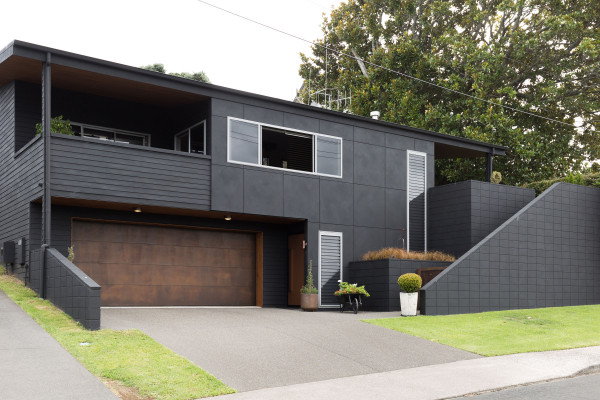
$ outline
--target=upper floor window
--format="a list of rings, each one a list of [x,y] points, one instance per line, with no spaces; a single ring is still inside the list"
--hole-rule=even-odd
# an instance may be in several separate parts
[[[174,138],[174,149],[177,151],[200,154],[206,154],[206,124],[204,120],[176,134]]]
[[[228,161],[243,164],[258,165],[271,168],[279,168],[322,175],[338,177],[342,177],[342,139],[338,137],[296,130],[228,117]]]
[[[141,133],[127,131],[117,130],[111,128],[101,127],[78,123],[71,122],[72,129],[76,135],[89,138],[105,141],[130,144],[144,146],[150,146],[150,135]]]

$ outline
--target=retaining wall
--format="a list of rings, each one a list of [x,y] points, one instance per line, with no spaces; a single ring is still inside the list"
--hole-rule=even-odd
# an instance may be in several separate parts
[[[371,296],[368,298],[363,298],[363,305],[365,310],[376,311],[400,311],[399,296],[399,288],[397,282],[399,276],[406,273],[416,273],[419,268],[436,267],[446,267],[452,263],[450,262],[411,260],[388,259],[380,260],[351,262],[349,265],[349,282],[364,286]]]
[[[96,330],[100,328],[100,286],[55,249],[51,248],[47,251],[46,283],[46,298],[89,330]],[[42,262],[43,252],[40,248],[31,252],[29,278],[29,286],[40,295],[42,291]]]
[[[592,304],[600,303],[600,189],[557,182],[491,233],[423,288],[421,310],[422,314],[435,315],[478,312],[497,310]]]
[[[465,253],[512,216],[535,198],[535,190],[471,180],[430,188],[428,194],[428,250],[440,250],[459,257]]]

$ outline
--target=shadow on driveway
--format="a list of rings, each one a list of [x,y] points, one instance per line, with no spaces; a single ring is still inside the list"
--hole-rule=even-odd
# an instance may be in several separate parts
[[[102,308],[102,328],[121,329],[137,328],[141,330],[159,342],[188,359],[239,391],[246,391],[358,375],[478,358],[478,355],[362,322],[361,319],[399,316],[399,313],[377,313],[361,312],[357,315],[335,311],[310,313],[295,309],[251,308]]]

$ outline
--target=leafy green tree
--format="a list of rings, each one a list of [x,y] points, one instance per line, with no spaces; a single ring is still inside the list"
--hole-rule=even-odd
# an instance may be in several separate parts
[[[202,71],[198,72],[190,73],[187,72],[175,73],[170,73],[170,75],[176,76],[184,78],[198,81],[203,82],[209,82],[209,80],[206,74]]]
[[[199,72],[189,73],[190,72],[172,73],[168,74],[171,75],[202,82],[210,83],[208,76],[202,71]],[[165,74],[167,73],[165,68],[163,64],[159,63],[143,66],[141,68],[148,70]]]
[[[300,75],[306,80],[301,95],[307,104],[311,93],[327,88],[353,94],[349,111],[367,117],[372,110],[381,111],[381,119],[449,134],[509,146],[507,157],[496,157],[494,169],[500,171],[506,184],[519,184],[553,177],[580,170],[582,162],[600,157],[600,138],[595,134],[600,125],[600,8],[597,3],[574,0],[348,0],[323,19],[323,37],[317,40],[311,57],[301,54]],[[483,159],[438,161],[441,182],[484,177]],[[461,95],[457,91],[487,100],[487,102]],[[495,104],[522,110],[532,114],[521,113]],[[551,121],[531,114],[541,115],[563,123]],[[457,92],[445,90],[426,82],[452,89]],[[410,79],[393,71],[420,79]]]
[[[154,63],[156,64],[145,65],[147,66],[143,66],[140,68],[152,71],[161,73],[166,74],[166,70],[164,66],[164,64],[158,63]]]

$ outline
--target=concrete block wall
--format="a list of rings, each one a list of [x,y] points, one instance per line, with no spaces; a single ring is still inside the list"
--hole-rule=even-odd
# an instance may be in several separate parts
[[[100,328],[100,286],[73,264],[56,249],[50,248],[47,252],[46,280],[47,284],[46,293],[46,298],[89,330],[96,330]],[[30,287],[39,294],[41,294],[42,277],[42,250],[38,249],[31,252]]]
[[[504,223],[423,288],[422,314],[437,315],[515,309],[592,304],[600,303],[600,189],[563,183],[556,183]]]
[[[495,229],[534,199],[535,195],[535,190],[471,180],[457,183],[440,186],[429,189],[428,207],[429,237],[428,250],[440,250],[459,257],[465,253],[479,242]]]
[[[399,276],[406,273],[416,273],[419,268],[438,267],[446,267],[452,263],[450,262],[411,260],[387,259],[381,260],[351,262],[349,266],[349,282],[364,285],[366,290],[371,296],[368,298],[363,298],[363,309],[373,311],[400,311],[399,296],[399,288],[397,281]]]

